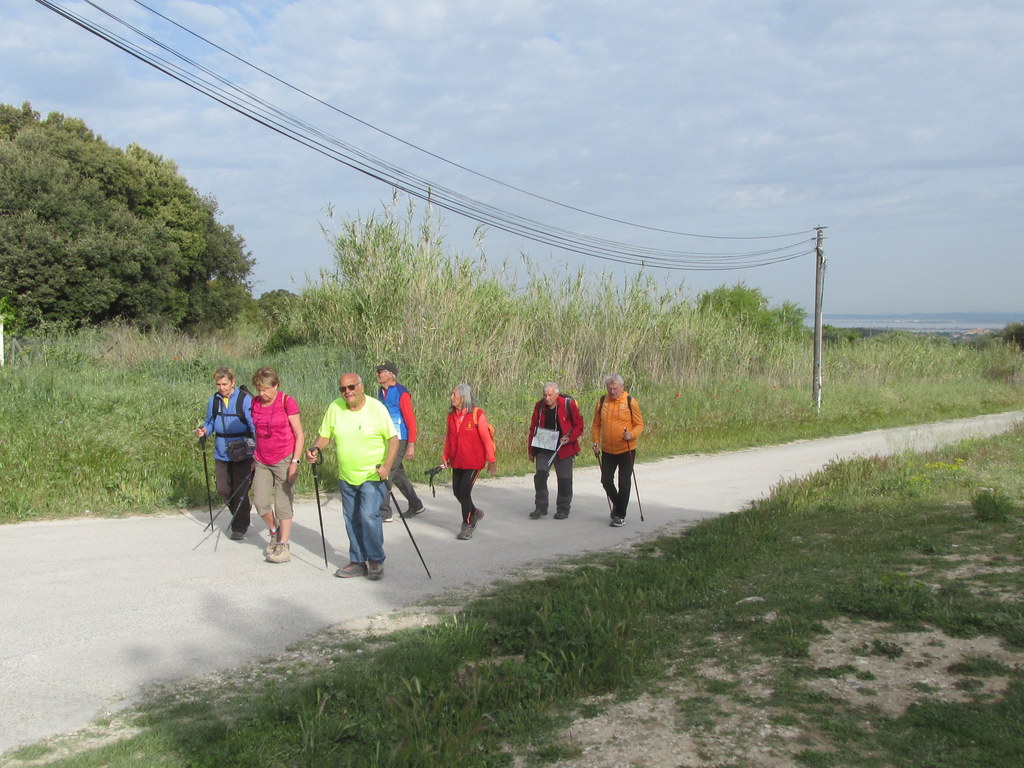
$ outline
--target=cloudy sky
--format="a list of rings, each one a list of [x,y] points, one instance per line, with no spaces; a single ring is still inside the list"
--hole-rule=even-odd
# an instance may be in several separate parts
[[[309,97],[201,42],[131,0],[94,0],[97,5],[322,132],[461,196],[544,225],[644,248],[692,252],[747,252],[811,239],[816,226],[826,226],[825,312],[830,313],[1024,311],[1020,221],[1024,203],[1024,5],[1018,0],[857,0],[686,0],[299,0],[147,1],[149,7],[302,91]],[[256,295],[277,288],[298,289],[332,262],[321,227],[375,213],[391,200],[390,187],[253,122],[146,65],[32,0],[0,0],[0,102],[78,117],[109,143],[121,147],[133,142],[175,161],[193,187],[219,200],[222,219],[244,236],[255,258]],[[810,311],[814,302],[814,256],[809,254],[782,263],[733,271],[654,271],[659,281],[682,284],[689,294],[738,281],[762,289],[774,304],[792,300]],[[622,272],[628,267],[555,248],[488,228],[483,251],[496,264],[524,253],[543,268]],[[473,253],[474,222],[444,212],[447,245],[455,252]],[[128,38],[128,31],[87,3],[51,0]],[[681,237],[656,230],[712,235],[714,239]]]

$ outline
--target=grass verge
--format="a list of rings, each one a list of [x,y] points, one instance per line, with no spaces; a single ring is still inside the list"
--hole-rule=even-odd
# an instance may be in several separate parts
[[[155,693],[124,721],[138,732],[92,750],[80,744],[72,757],[60,757],[52,743],[10,753],[5,765],[104,766],[509,766],[513,765],[860,766],[1018,767],[1024,757],[1024,570],[1021,552],[1024,432],[1019,431],[930,453],[839,462],[808,478],[779,486],[767,501],[619,553],[586,557],[525,583],[503,583],[429,626],[374,636],[324,635],[292,650],[287,659],[231,676],[231,682],[200,681]],[[658,739],[671,740],[671,762],[658,763]]]

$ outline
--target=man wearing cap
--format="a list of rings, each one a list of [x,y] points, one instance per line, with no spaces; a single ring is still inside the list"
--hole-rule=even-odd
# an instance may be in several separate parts
[[[398,453],[392,468],[390,478],[391,484],[398,488],[409,504],[405,517],[412,517],[424,512],[424,506],[417,494],[404,469],[403,460],[406,456],[410,459],[414,458],[417,429],[411,394],[406,388],[397,382],[397,367],[393,362],[387,361],[375,367],[379,387],[378,398],[387,408],[395,425],[399,440]],[[383,522],[390,522],[393,518],[388,496],[385,496],[380,511]]]

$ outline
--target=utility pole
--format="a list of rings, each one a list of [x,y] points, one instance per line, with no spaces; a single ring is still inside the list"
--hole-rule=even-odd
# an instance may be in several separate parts
[[[825,260],[823,244],[824,240],[823,226],[816,228],[816,246],[815,250],[816,258],[814,323],[812,396],[816,410],[820,413],[822,400],[822,353],[823,339],[822,312]]]

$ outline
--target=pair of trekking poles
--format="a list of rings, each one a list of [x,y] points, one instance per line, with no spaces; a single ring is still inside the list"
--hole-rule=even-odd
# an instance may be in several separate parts
[[[316,456],[316,461],[312,463],[312,468],[325,566],[329,568],[319,486],[319,466],[322,462],[322,451],[314,447],[309,450]],[[414,547],[429,578],[433,579],[428,567],[396,498],[390,480],[385,481],[387,489],[412,542]],[[204,531],[208,529],[212,531],[216,517],[213,513],[212,506],[212,495],[210,489],[210,480],[207,456],[205,449],[206,436],[199,437],[199,444],[202,452],[210,521]],[[232,495],[226,502],[228,509],[238,491],[249,488],[255,470],[255,466],[247,479]]]
[[[625,438],[625,433],[625,428],[623,438],[627,444],[627,451],[630,457],[630,474],[632,481],[632,487],[635,493],[641,522],[645,520],[635,472],[635,450],[629,447],[632,441]],[[614,504],[608,491],[605,488],[606,499],[608,503],[610,513],[614,513]],[[595,456],[600,460],[600,452],[595,448]],[[551,461],[548,466],[550,469]]]

